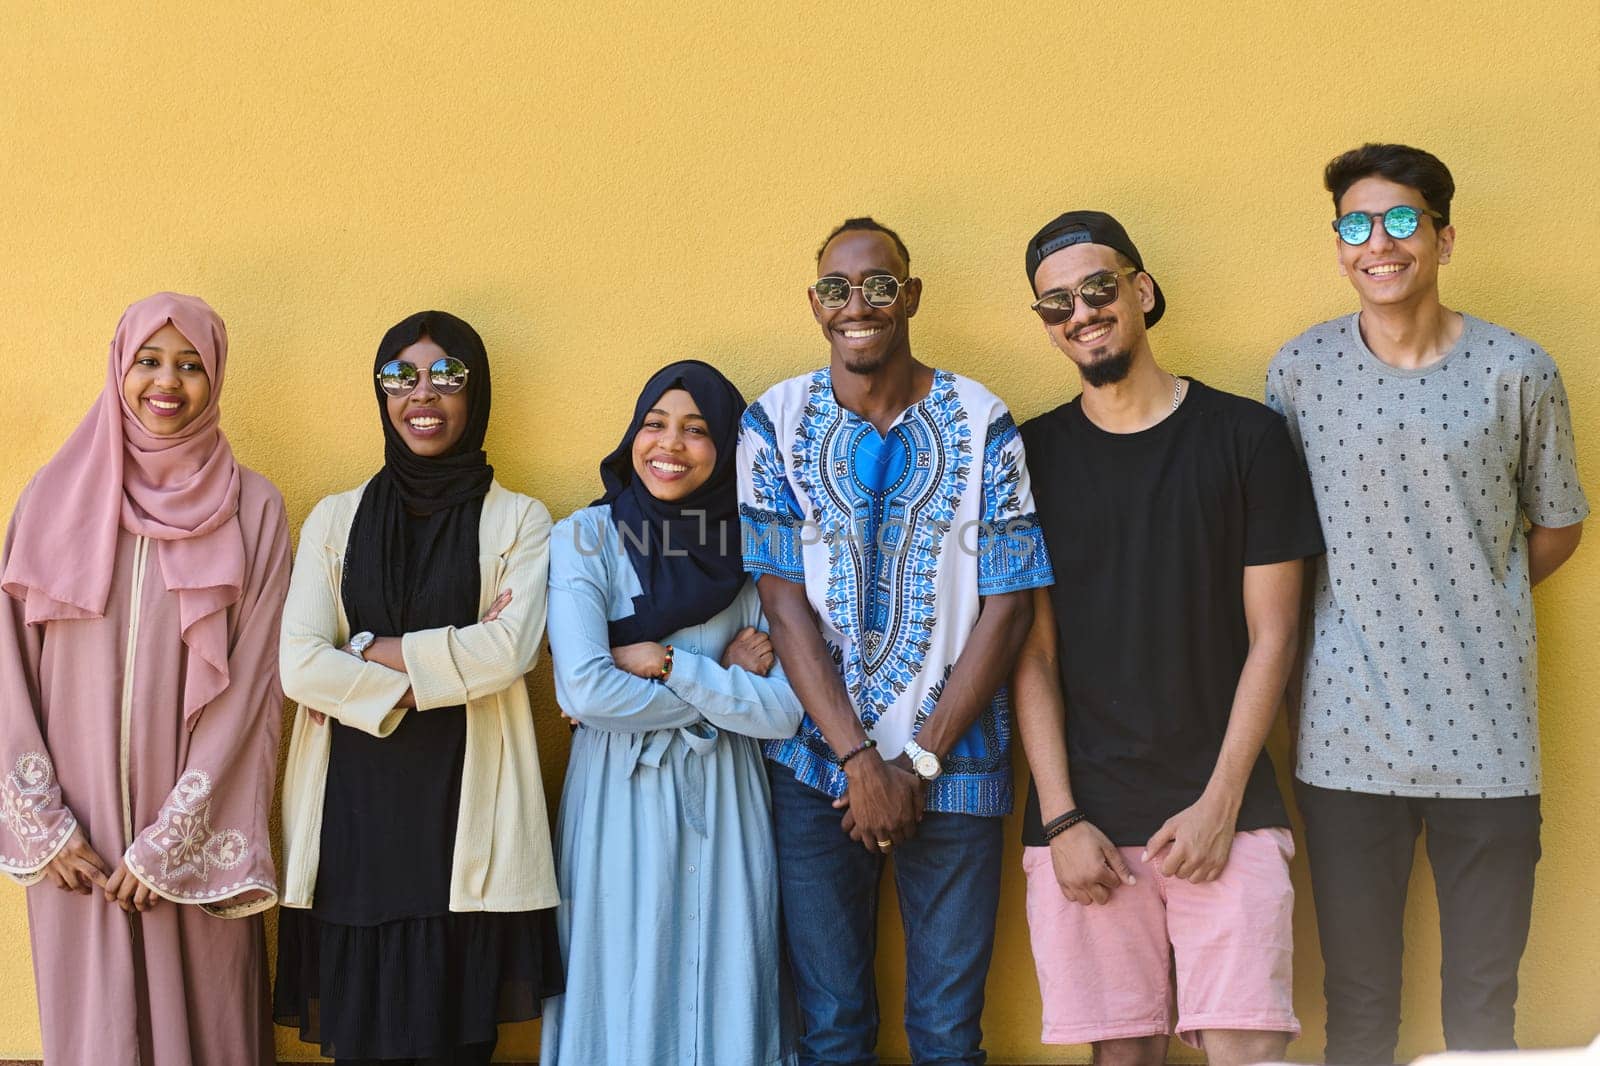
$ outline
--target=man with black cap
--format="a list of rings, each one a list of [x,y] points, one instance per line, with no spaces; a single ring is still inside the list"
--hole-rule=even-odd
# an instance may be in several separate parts
[[[1295,653],[1304,560],[1324,548],[1307,478],[1281,418],[1262,405],[1172,374],[1157,363],[1146,331],[1164,314],[1165,298],[1121,224],[1105,213],[1077,210],[1051,221],[1027,244],[1026,265],[1046,334],[1079,370],[1082,394],[1022,426],[1039,515],[1057,578],[1053,588],[1035,590],[1035,617],[1012,681],[1015,714],[1034,782],[1024,822],[1028,915],[1043,1004],[1043,1042],[1093,1044],[1098,1066],[1163,1063],[1170,1033],[1204,1050],[1213,1064],[1279,1060],[1299,1026],[1292,1008],[1292,900],[1289,821],[1263,743],[1281,702]]]

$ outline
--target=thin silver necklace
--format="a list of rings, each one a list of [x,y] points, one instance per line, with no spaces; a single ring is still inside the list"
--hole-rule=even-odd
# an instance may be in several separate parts
[[[1172,411],[1175,412],[1178,408],[1180,404],[1182,385],[1183,379],[1174,374],[1174,390],[1172,406]]]

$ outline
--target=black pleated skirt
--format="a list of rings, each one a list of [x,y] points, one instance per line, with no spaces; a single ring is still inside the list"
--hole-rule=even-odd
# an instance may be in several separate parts
[[[476,912],[394,920],[374,925],[345,925],[322,920],[307,910],[279,909],[277,972],[273,1004],[276,1023],[298,1029],[302,1040],[318,1044],[324,1057],[346,1059],[410,1059],[444,1055],[459,1047],[494,1041],[497,1024],[540,1017],[543,999],[563,991],[563,975],[553,909],[513,913]]]

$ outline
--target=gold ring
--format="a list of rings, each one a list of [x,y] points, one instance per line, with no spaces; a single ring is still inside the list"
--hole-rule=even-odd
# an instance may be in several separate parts
[[[887,850],[893,846],[892,840],[878,840],[877,843],[880,848]]]

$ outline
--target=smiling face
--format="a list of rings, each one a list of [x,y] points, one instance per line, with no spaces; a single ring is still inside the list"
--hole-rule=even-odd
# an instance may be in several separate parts
[[[704,484],[714,471],[717,455],[708,424],[690,394],[685,389],[675,388],[665,392],[647,413],[633,441],[631,456],[634,473],[653,497],[666,503],[684,499]]]
[[[1435,219],[1424,214],[1415,233],[1399,241],[1388,234],[1380,219],[1374,220],[1371,238],[1363,245],[1351,246],[1336,237],[1340,270],[1350,279],[1364,306],[1401,306],[1438,298],[1438,266],[1449,261],[1455,233],[1453,226],[1438,227]],[[1419,190],[1375,175],[1358,180],[1348,188],[1338,203],[1337,211],[1340,216],[1355,210],[1380,215],[1393,206],[1408,205],[1425,212],[1429,206]]]
[[[142,344],[124,378],[122,390],[124,400],[146,430],[153,435],[163,437],[178,434],[190,425],[208,406],[211,394],[210,380],[197,350],[175,326],[169,322]]]
[[[446,454],[465,435],[468,419],[468,392],[474,387],[470,379],[465,389],[448,395],[436,391],[427,372],[432,363],[449,355],[444,349],[427,336],[399,351],[397,358],[413,365],[419,369],[418,384],[409,394],[398,396],[384,395],[387,416],[411,451],[420,457],[431,458]]]
[[[1144,314],[1154,308],[1154,286],[1148,274],[1141,273],[1117,278],[1117,298],[1107,306],[1093,309],[1079,296],[1074,299],[1072,317],[1066,321],[1044,327],[1053,344],[1076,364],[1087,386],[1098,387],[1114,383],[1125,378],[1138,351],[1147,345]],[[1071,245],[1046,257],[1039,265],[1033,282],[1040,297],[1053,291],[1070,290],[1076,293],[1084,280],[1097,273],[1122,271],[1132,266],[1113,249],[1103,245],[1085,243]]]
[[[910,358],[908,320],[915,314],[920,301],[921,279],[906,279],[910,269],[888,234],[874,230],[844,230],[828,243],[818,263],[818,277],[839,277],[858,287],[867,276],[886,274],[904,282],[893,305],[882,308],[869,306],[859,290],[852,290],[847,304],[837,309],[822,308],[813,292],[810,297],[811,310],[829,344],[834,361],[856,374],[873,374],[897,355]]]

